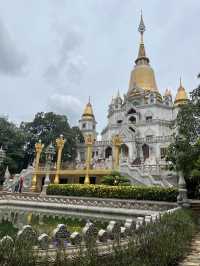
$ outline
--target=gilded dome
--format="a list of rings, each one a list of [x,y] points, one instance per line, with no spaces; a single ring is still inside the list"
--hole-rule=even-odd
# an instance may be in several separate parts
[[[94,116],[92,106],[90,102],[89,101],[85,107],[82,117],[82,118],[92,120],[90,119],[94,119]]]
[[[135,61],[135,66],[131,73],[129,84],[128,96],[130,96],[133,94],[133,90],[136,88],[140,88],[147,91],[153,91],[158,92],[156,81],[155,77],[154,72],[149,63],[149,58],[147,57],[143,40],[143,36],[145,29],[144,20],[143,22],[142,14],[140,24],[138,30],[140,32],[141,36],[138,55],[137,59]]]
[[[179,105],[181,105],[187,103],[188,99],[188,97],[185,89],[182,85],[181,81],[180,80],[180,85],[178,89],[174,103],[176,106]]]
[[[129,91],[131,91],[135,86],[139,88],[141,88],[145,90],[156,91],[158,90],[157,87],[154,72],[152,68],[151,68],[149,64],[139,64],[141,65],[136,65],[134,69],[132,70],[129,85]]]

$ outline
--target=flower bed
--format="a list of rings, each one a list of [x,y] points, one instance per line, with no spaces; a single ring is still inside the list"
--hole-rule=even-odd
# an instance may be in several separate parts
[[[162,201],[175,202],[177,198],[178,192],[176,188],[166,188],[156,187],[134,186],[116,186],[96,185],[92,185],[70,184],[50,184],[47,189],[47,194],[50,195],[74,196],[85,197],[113,198],[124,199],[147,200]]]

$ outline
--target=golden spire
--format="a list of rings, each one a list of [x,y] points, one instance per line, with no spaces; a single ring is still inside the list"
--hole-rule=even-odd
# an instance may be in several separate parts
[[[143,43],[143,32],[144,34],[146,27],[145,29],[144,19],[143,21],[142,9],[141,12],[140,24],[139,25],[138,30],[141,34],[141,43]]]
[[[180,83],[176,96],[174,103],[177,107],[179,105],[186,104],[188,101],[188,97],[185,89],[182,84],[182,80],[180,77]]]
[[[147,91],[154,91],[158,92],[156,81],[155,77],[154,72],[149,63],[149,59],[146,55],[143,37],[146,28],[144,22],[143,17],[141,12],[140,22],[139,25],[138,30],[141,36],[140,41],[138,56],[136,60],[135,59],[135,64],[136,64],[133,70],[132,69],[129,85],[128,97],[129,96],[133,95],[133,92],[134,88],[140,88]]]
[[[141,35],[140,43],[139,47],[138,56],[136,60],[135,61],[136,65],[138,63],[140,59],[145,59],[147,63],[149,63],[149,59],[146,56],[145,48],[144,43],[143,36],[146,29],[143,18],[142,12],[141,10],[141,14],[140,23],[138,27],[138,30]]]
[[[86,105],[83,113],[82,118],[92,120],[90,119],[94,119],[94,116],[92,106],[90,102],[90,96],[88,102]]]

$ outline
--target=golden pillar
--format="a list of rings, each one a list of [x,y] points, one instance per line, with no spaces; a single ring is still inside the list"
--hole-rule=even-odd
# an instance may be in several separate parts
[[[115,170],[119,169],[119,163],[120,149],[121,143],[122,145],[122,140],[120,136],[119,135],[115,135],[112,139],[112,143],[114,147],[114,168]]]
[[[35,149],[36,153],[34,174],[32,178],[32,182],[31,191],[34,192],[37,190],[37,173],[39,169],[39,163],[42,150],[44,146],[45,145],[41,144],[41,139],[39,142],[35,144]]]
[[[57,155],[56,171],[56,173],[54,181],[55,184],[59,184],[59,177],[61,165],[62,152],[64,145],[66,141],[63,137],[63,135],[60,135],[60,137],[56,139],[56,144],[58,152]]]
[[[94,139],[92,135],[90,134],[86,136],[85,139],[85,143],[87,147],[86,165],[86,173],[85,177],[84,184],[90,184],[89,172],[90,168],[91,161],[92,155],[92,146],[94,143]]]

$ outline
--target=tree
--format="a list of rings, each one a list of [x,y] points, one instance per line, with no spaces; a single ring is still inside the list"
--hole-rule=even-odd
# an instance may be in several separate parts
[[[41,112],[36,114],[34,120],[31,122],[22,122],[20,126],[21,130],[23,131],[26,136],[26,157],[25,164],[27,165],[28,162],[33,161],[34,155],[34,146],[37,141],[41,140],[45,146],[49,145],[51,142],[55,144],[55,140],[62,134],[66,141],[63,151],[63,155],[62,157],[63,161],[68,161],[73,160],[76,156],[76,141],[82,141],[83,137],[81,131],[76,127],[70,128],[67,117],[64,115],[59,115],[52,112],[45,113]],[[41,159],[44,160],[44,152]]]
[[[167,156],[167,160],[171,162],[171,168],[182,172],[186,180],[186,181],[190,196],[194,196],[198,194],[198,190],[200,186],[200,85],[195,89],[190,93],[191,98],[189,102],[181,107],[176,120],[176,135],[173,143],[169,146]]]
[[[106,185],[114,186],[123,185],[129,185],[130,183],[129,179],[127,178],[129,177],[121,176],[122,175],[118,172],[114,171],[110,174],[112,175],[107,176],[103,176],[101,180],[102,183]]]
[[[23,131],[18,128],[12,123],[3,118],[0,118],[0,144],[6,152],[6,157],[0,169],[0,175],[2,176],[5,170],[6,166],[8,166],[11,173],[16,173],[20,171],[23,167],[23,161],[25,153],[25,136],[23,132]]]

